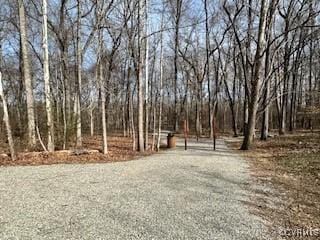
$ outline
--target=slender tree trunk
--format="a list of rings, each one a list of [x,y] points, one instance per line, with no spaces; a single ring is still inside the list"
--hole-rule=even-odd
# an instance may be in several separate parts
[[[76,103],[76,146],[81,148],[82,144],[82,138],[81,111],[81,97],[82,67],[82,57],[81,36],[81,25],[82,5],[81,0],[76,0],[78,1],[77,8],[77,15],[78,13],[77,20],[77,39],[76,44],[77,50],[76,48],[77,64],[77,71],[76,90],[76,94],[75,99]]]
[[[123,91],[121,95],[121,99],[122,119],[123,137],[127,137],[127,127],[128,123],[126,117],[126,100],[127,98],[126,93],[127,95],[126,88],[126,73],[127,65],[127,61],[126,59],[123,68],[122,66],[122,70],[123,76],[122,74],[123,79],[122,84],[122,91]]]
[[[145,149],[148,150],[148,140],[149,136],[148,132],[149,128],[149,98],[148,100],[149,94],[148,90],[149,86],[149,36],[148,38],[149,31],[148,14],[149,16],[148,10],[149,12],[148,5],[149,5],[148,2],[150,0],[145,0],[145,36],[146,34],[145,43]]]
[[[308,105],[312,107],[314,103],[312,102],[314,101],[313,96],[313,87],[312,83],[313,75],[313,71],[312,73],[314,61],[313,60],[314,52],[316,52],[314,46],[314,42],[317,37],[314,33],[312,29],[310,29],[311,34],[310,32],[309,47],[309,75],[308,79],[309,85],[309,90]],[[313,6],[314,2],[314,1],[309,0],[308,2],[309,8],[309,16],[311,16],[310,19],[309,24],[312,26],[316,25],[315,24],[315,15]],[[308,129],[312,129],[313,128],[313,124],[312,117],[309,117],[308,122]]]
[[[313,43],[313,39],[310,39],[309,48],[310,49],[309,64],[308,84],[309,89],[308,106],[313,106],[313,89],[312,82],[313,76],[312,69],[313,69],[312,65],[314,64],[313,61],[313,54],[314,50]],[[312,119],[313,118],[309,117],[308,122],[308,129],[312,129]]]
[[[131,63],[130,59],[128,65],[127,70],[127,74],[126,78],[127,82],[126,89],[126,106],[127,114],[126,112],[127,126],[127,132],[132,138],[131,123],[130,107],[131,99],[131,93],[130,95],[131,90],[130,77],[131,67]],[[130,57],[128,56],[127,56],[128,58]]]
[[[3,111],[3,119],[6,127],[7,135],[11,157],[12,161],[16,160],[16,154],[15,152],[13,139],[11,130],[11,126],[9,118],[8,109],[6,100],[3,89],[2,77],[2,73],[0,71],[0,98],[2,99]],[[1,59],[1,55],[0,57]]]
[[[291,133],[294,129],[295,127],[295,113],[296,105],[297,87],[297,79],[298,73],[299,63],[301,56],[301,52],[299,49],[298,51],[294,61],[293,66],[292,82],[291,87],[291,98],[290,102],[289,121],[289,130]],[[300,43],[299,44],[300,46]]]
[[[121,107],[122,109],[122,123],[123,133],[123,137],[127,137],[127,124],[126,120],[125,107],[125,94],[123,97],[123,102]]]
[[[206,21],[205,20],[206,36],[206,71],[208,94],[208,117],[210,132],[210,138],[213,138],[213,132],[212,117],[211,98],[211,93],[210,74],[210,40],[209,25],[209,21],[208,8],[207,4],[208,0],[204,0],[204,6]]]
[[[98,18],[99,18],[98,44],[98,62],[97,60],[98,66],[98,73],[100,89],[101,103],[101,111],[102,131],[102,139],[103,144],[102,148],[103,154],[107,154],[108,152],[107,137],[106,106],[106,98],[105,85],[105,81],[103,75],[103,31],[101,27],[100,27],[102,23],[101,22],[102,18],[101,13],[102,15],[102,8],[103,6],[100,2],[99,9],[99,14]]]
[[[151,147],[152,149],[150,150],[154,151],[155,147],[155,142],[156,138],[155,140],[156,134],[156,130],[157,132],[156,125],[156,108],[153,108],[153,117],[152,115],[153,119],[153,128],[152,143]]]
[[[159,108],[158,121],[158,125],[157,144],[157,151],[161,150],[160,149],[161,134],[162,122],[162,117],[163,99],[163,34],[161,30],[160,39],[160,66],[159,91]],[[161,20],[161,29],[163,29],[163,15],[162,13]]]
[[[131,98],[129,108],[130,106],[130,119],[131,127],[132,143],[132,148],[135,152],[137,150],[136,143],[136,133],[134,119],[133,101],[133,94],[129,97]]]
[[[138,62],[136,72],[137,81],[138,93],[138,151],[143,152],[144,152],[144,122],[143,118],[144,109],[143,105],[144,105],[143,97],[143,93],[142,72],[142,60],[143,56],[141,46],[142,42],[141,29],[142,24],[141,22],[141,18],[142,0],[138,0],[138,58]]]
[[[267,140],[269,133],[269,103],[266,101],[269,101],[270,91],[270,81],[268,80],[266,80],[265,85],[265,90],[263,104],[265,107],[262,118],[261,136],[260,139],[263,140]]]
[[[103,70],[101,60],[101,58],[100,57],[99,70],[100,89],[101,97],[101,111],[102,119],[101,117],[102,125],[102,129],[103,147],[103,154],[107,154],[108,153],[107,140],[107,132],[106,113],[106,98],[104,81],[103,76]]]
[[[135,126],[134,117],[133,100],[134,94],[132,90],[131,89],[131,80],[130,82],[131,74],[131,66],[129,66],[128,69],[128,93],[129,99],[128,106],[128,116],[131,133],[132,141],[132,147],[133,151],[136,151],[136,137]]]
[[[269,53],[270,49],[268,45],[266,52],[265,63],[265,75],[264,73],[265,81],[265,86],[263,102],[264,111],[263,112],[262,119],[261,134],[260,139],[263,140],[267,140],[269,133],[269,103],[268,103],[270,95],[270,80],[268,79],[269,63],[270,59],[269,58]]]
[[[282,99],[280,119],[279,134],[281,135],[285,134],[286,128],[287,113],[288,99],[288,92],[289,74],[290,54],[289,42],[289,38],[290,20],[288,14],[285,19],[285,25],[284,42],[285,40],[284,55],[283,78]]]
[[[44,54],[43,63],[44,82],[45,88],[45,100],[46,104],[47,124],[47,148],[49,152],[53,152],[54,150],[54,131],[53,114],[51,100],[50,78],[49,65],[49,61],[48,40],[47,18],[47,1],[43,0],[43,4],[42,8],[43,12],[43,56]]]
[[[244,90],[245,96],[243,106],[243,129],[244,137],[247,133],[249,118],[249,100],[250,102],[249,94],[248,85],[252,79],[253,71],[251,65],[250,67],[251,55],[251,41],[253,20],[252,13],[252,0],[248,0],[248,26],[246,44],[246,57],[244,73],[245,76],[244,81]]]
[[[200,96],[200,84],[197,80],[197,85],[196,102],[196,137],[198,142],[201,132],[199,131],[201,131],[200,120],[201,122],[200,111],[200,107],[201,103]]]
[[[263,140],[267,140],[269,133],[269,122],[270,118],[269,114],[270,102],[270,85],[271,80],[269,76],[270,66],[270,61],[271,61],[270,57],[271,45],[270,45],[272,25],[274,18],[273,16],[276,9],[277,1],[278,0],[271,0],[270,5],[267,22],[266,25],[266,33],[267,43],[265,59],[265,67],[264,71],[265,87],[263,102],[264,111],[263,112],[261,130],[261,134],[260,139]]]
[[[18,0],[19,10],[19,17],[20,35],[21,47],[23,66],[23,74],[25,85],[27,105],[28,127],[28,143],[29,147],[33,148],[36,144],[35,121],[34,104],[33,89],[31,76],[30,72],[30,68],[28,55],[27,38],[26,21],[24,1],[22,0]]]
[[[154,97],[154,92],[156,88],[158,90],[155,85],[155,81],[153,80],[157,79],[157,77],[155,71],[155,67],[157,56],[156,52],[157,50],[157,44],[154,44],[153,49],[153,53],[152,65],[151,70],[149,75],[151,76],[150,79],[150,97],[149,95],[150,103],[150,109],[157,109],[157,103],[158,99],[156,99],[158,95],[158,91]],[[153,122],[149,121],[149,127],[150,129],[153,125]],[[152,116],[152,121],[157,119],[153,117]],[[154,148],[156,146],[155,144]]]
[[[62,100],[62,107],[63,123],[63,149],[66,149],[67,133],[67,115],[66,98],[66,92],[65,83],[66,82],[62,81],[62,95],[63,93]],[[61,68],[60,66],[60,71],[62,72]]]
[[[237,70],[237,64],[235,50],[233,52],[233,59],[234,73],[232,89],[232,95],[230,92],[227,80],[228,73],[225,69],[223,75],[223,80],[225,87],[226,92],[228,99],[230,109],[231,113],[232,127],[234,133],[234,137],[238,137],[237,128],[237,119],[235,107],[236,91],[236,81],[238,73]]]
[[[70,86],[69,77],[68,54],[68,32],[65,28],[66,6],[68,0],[62,0],[61,3],[59,13],[59,27],[58,34],[60,54],[60,67],[62,83],[63,99],[63,149],[66,149],[67,145],[68,135],[69,133],[68,124],[70,124],[71,118],[71,105]]]
[[[177,92],[178,72],[178,60],[179,40],[179,31],[181,15],[182,1],[184,0],[176,0],[175,13],[175,22],[174,51],[175,52],[174,57],[174,85],[173,83],[174,91],[174,131],[178,131],[179,127],[178,122],[178,99]]]
[[[229,107],[231,107],[232,126],[232,128],[234,133],[234,137],[238,137],[237,126],[237,118],[235,108],[235,106],[233,105]]]

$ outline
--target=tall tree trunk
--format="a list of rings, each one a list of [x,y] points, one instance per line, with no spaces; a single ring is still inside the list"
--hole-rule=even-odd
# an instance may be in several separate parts
[[[253,78],[251,82],[251,96],[249,104],[249,109],[248,128],[243,141],[241,148],[243,150],[248,150],[253,140],[255,128],[256,119],[256,115],[258,107],[259,91],[261,82],[260,71],[265,44],[265,38],[266,22],[267,16],[268,0],[261,0],[261,5],[258,36],[258,40],[254,63],[254,71]]]
[[[47,148],[49,152],[53,152],[54,150],[54,131],[53,114],[51,100],[50,80],[49,63],[48,41],[47,15],[47,1],[43,0],[43,4],[42,8],[43,14],[43,71],[44,75],[45,95],[46,108],[47,120]]]
[[[251,56],[251,43],[252,27],[253,23],[252,10],[252,0],[249,0],[248,5],[248,26],[246,44],[246,56],[244,74],[244,90],[245,96],[243,106],[243,129],[244,137],[247,133],[249,118],[249,100],[250,102],[248,84],[252,81],[253,73],[252,67],[250,66]]]
[[[178,72],[178,60],[179,40],[179,31],[181,15],[182,1],[184,0],[176,0],[175,13],[175,27],[174,46],[174,85],[173,83],[174,91],[174,131],[178,131],[179,128],[178,123],[178,99],[177,92]]]
[[[269,123],[270,115],[269,117],[270,95],[270,82],[271,80],[269,74],[270,68],[270,61],[271,61],[270,57],[271,45],[270,46],[271,36],[272,24],[274,20],[274,13],[276,9],[276,6],[278,1],[276,0],[271,0],[270,4],[268,17],[266,25],[266,33],[267,43],[265,59],[265,67],[264,71],[265,87],[263,102],[263,107],[264,109],[262,118],[261,133],[260,139],[263,140],[267,140],[269,133]]]
[[[132,143],[132,148],[134,151],[138,150],[136,148],[136,133],[134,119],[133,101],[133,94],[129,93],[130,98],[129,107],[129,113],[130,119],[129,117],[131,127]]]
[[[267,140],[269,133],[269,103],[268,103],[270,95],[270,80],[268,79],[269,63],[270,60],[269,55],[269,53],[270,49],[268,45],[266,52],[265,63],[265,71],[264,75],[265,79],[264,93],[263,100],[263,105],[264,109],[262,117],[261,128],[261,134],[260,139],[263,140]]]
[[[163,99],[163,32],[161,31],[160,35],[160,65],[159,92],[159,108],[158,121],[158,125],[157,144],[157,151],[161,150],[160,149],[161,134],[162,122],[162,117]],[[161,21],[161,29],[162,31],[163,27],[163,14],[162,12]]]
[[[102,8],[103,6],[100,2],[99,7],[99,14],[98,18],[99,18],[98,44],[98,62],[97,60],[98,68],[98,75],[100,88],[101,104],[101,111],[102,131],[102,139],[103,144],[102,148],[103,154],[107,154],[108,152],[107,139],[107,132],[106,111],[106,100],[105,83],[103,71],[103,30],[101,27],[102,15],[101,17],[102,12]]]
[[[3,119],[5,123],[7,134],[7,138],[8,140],[11,157],[12,161],[16,160],[16,154],[15,152],[13,139],[12,137],[11,126],[9,118],[8,109],[6,100],[3,89],[2,77],[2,73],[0,71],[0,98],[2,99],[3,111]],[[1,54],[1,50],[0,53]],[[0,57],[1,59],[1,56]]]
[[[138,62],[136,72],[137,81],[138,93],[138,151],[143,152],[144,152],[144,122],[143,118],[144,109],[143,105],[144,105],[143,97],[143,93],[142,72],[142,61],[143,57],[141,45],[142,45],[141,27],[142,27],[141,19],[142,11],[142,0],[138,0],[138,58]]]
[[[291,132],[294,130],[295,126],[296,105],[297,89],[297,79],[300,62],[301,54],[301,50],[298,50],[296,54],[296,56],[293,65],[292,81],[291,88],[291,93],[289,117],[289,131]],[[300,38],[299,45],[301,44],[301,40]]]
[[[206,73],[208,93],[208,119],[209,123],[208,125],[210,129],[210,138],[213,138],[213,132],[212,117],[211,98],[211,93],[210,74],[210,40],[209,25],[209,21],[208,8],[207,4],[208,0],[204,0],[204,6],[206,21],[205,20],[206,36]]]
[[[153,152],[155,148],[156,132],[157,132],[156,125],[156,108],[151,109],[153,110],[152,119],[153,117],[152,121],[153,123],[153,127],[152,142],[151,149]]]
[[[36,144],[35,121],[34,104],[33,89],[31,76],[30,72],[30,68],[28,54],[27,39],[26,20],[25,11],[24,0],[18,0],[19,10],[19,17],[20,35],[21,49],[23,64],[23,74],[25,85],[27,105],[28,128],[28,143],[29,147],[33,148]]]
[[[313,106],[313,88],[312,84],[313,74],[312,72],[313,68],[313,63],[314,65],[313,58],[314,52],[315,50],[313,41],[315,41],[316,37],[312,29],[310,29],[311,34],[310,32],[309,47],[309,75],[308,79],[309,85],[309,91],[308,104],[309,106]],[[308,4],[309,6],[309,12],[310,20],[309,22],[310,26],[314,26],[315,22],[314,16],[313,1],[310,0]],[[312,123],[312,119],[313,118],[309,117],[308,122],[308,129],[312,129],[313,128]]]
[[[89,110],[90,120],[90,135],[91,137],[94,136],[94,107],[91,106]]]
[[[103,76],[103,70],[101,61],[101,57],[100,59],[99,68],[99,79],[100,85],[101,103],[101,113],[102,129],[103,147],[103,154],[107,154],[108,153],[107,140],[107,132],[106,113],[106,101],[105,86]]]
[[[290,18],[289,9],[288,12],[285,17],[285,26],[284,39],[285,43],[284,50],[284,56],[283,77],[282,98],[281,110],[280,115],[280,119],[279,134],[281,135],[285,134],[286,128],[287,113],[288,99],[288,95],[289,75],[290,53],[289,38],[290,22],[291,22]]]
[[[60,67],[62,83],[63,87],[62,86],[63,96],[63,149],[66,149],[67,145],[68,135],[69,133],[68,124],[70,124],[71,118],[71,105],[70,86],[69,77],[68,54],[68,32],[65,28],[66,6],[68,0],[62,0],[59,11],[59,21],[58,40],[60,52]]]
[[[129,64],[128,69],[128,83],[127,87],[128,93],[128,119],[130,127],[130,132],[132,139],[132,147],[133,151],[135,151],[137,150],[136,143],[136,132],[135,127],[134,114],[133,103],[134,93],[131,88],[131,64]]]
[[[148,38],[149,31],[148,14],[149,16],[148,10],[149,12],[148,5],[149,5],[148,2],[150,0],[145,0],[145,24],[144,22],[145,28],[145,33],[146,37],[145,38],[145,149],[148,150],[148,140],[149,136],[148,132],[149,128],[149,101],[148,97],[149,93],[148,90],[149,86],[148,82],[149,84],[149,36]]]
[[[83,0],[76,0],[78,1],[77,8],[77,37],[76,44],[77,70],[76,89],[76,93],[75,97],[76,105],[76,146],[81,148],[82,144],[82,132],[81,127],[82,129],[81,122],[81,97],[82,67],[82,57],[81,36],[81,30],[82,6],[81,1]]]
[[[199,81],[197,81],[197,85],[196,102],[196,135],[197,141],[199,140],[201,133],[201,125],[200,127],[201,122],[201,118],[200,114],[201,116],[200,110],[201,106],[199,105],[201,105],[200,94],[200,85]]]

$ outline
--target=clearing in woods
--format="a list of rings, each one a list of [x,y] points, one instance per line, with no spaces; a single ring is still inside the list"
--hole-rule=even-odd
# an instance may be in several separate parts
[[[250,175],[247,163],[235,153],[227,148],[223,141],[219,139],[216,152],[212,151],[212,142],[201,138],[199,142],[190,139],[188,151],[184,150],[183,141],[179,140],[177,149],[163,152],[134,161],[105,164],[63,164],[47,166],[28,166],[4,167],[0,168],[0,189],[1,193],[0,210],[0,239],[14,238],[21,239],[257,239],[263,239],[268,237],[268,225],[251,211],[254,203],[254,191],[260,188],[264,191],[269,191],[264,187],[258,186]]]

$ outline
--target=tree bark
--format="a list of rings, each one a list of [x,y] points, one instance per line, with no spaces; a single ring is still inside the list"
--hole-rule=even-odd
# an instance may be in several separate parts
[[[3,111],[3,120],[5,124],[7,133],[7,137],[10,151],[11,157],[12,161],[16,160],[16,156],[12,134],[11,127],[8,110],[6,99],[5,95],[4,95],[2,79],[2,74],[0,71],[0,98],[2,99]]]
[[[270,47],[268,46],[266,50],[265,65],[265,71],[264,75],[265,79],[264,91],[263,102],[264,111],[263,112],[261,126],[261,134],[260,139],[263,140],[267,140],[269,133],[269,103],[268,103],[270,95],[270,80],[268,79],[269,63],[270,60],[269,55],[270,51]]]
[[[141,46],[142,42],[141,29],[142,24],[141,21],[142,0],[138,0],[138,62],[136,72],[137,81],[138,93],[138,151],[140,152],[144,152],[144,125],[143,114],[144,110],[143,103],[143,92],[142,73],[142,69],[141,64],[142,66],[142,60],[143,56]]]
[[[258,39],[257,46],[254,63],[254,73],[253,78],[251,82],[251,98],[249,104],[249,109],[248,128],[243,141],[241,148],[243,150],[248,150],[253,140],[254,134],[255,129],[256,117],[258,106],[259,92],[261,81],[260,75],[260,71],[262,60],[265,44],[265,35],[266,25],[268,0],[261,0],[260,17],[259,24]]]
[[[81,1],[83,0],[77,0],[77,34],[76,45],[77,69],[76,90],[75,102],[76,108],[76,147],[82,147],[82,136],[81,111],[81,92],[82,72],[82,57],[81,36],[81,24],[82,6]]]
[[[102,131],[102,140],[103,144],[102,148],[103,154],[107,154],[108,152],[107,137],[107,132],[106,111],[106,101],[105,82],[103,76],[103,57],[102,59],[103,53],[103,30],[100,26],[102,25],[101,20],[102,22],[102,8],[103,6],[100,2],[99,7],[99,14],[98,19],[99,23],[98,40],[98,54],[97,52],[98,58],[98,62],[97,60],[98,68],[98,73],[100,89],[101,103],[101,111]]]
[[[212,116],[211,97],[211,93],[210,74],[210,41],[209,24],[208,5],[208,0],[204,0],[204,6],[206,21],[205,20],[206,36],[206,73],[208,93],[208,123],[210,130],[210,138],[213,138],[213,133]]]
[[[150,0],[145,0],[145,36],[146,34],[145,39],[145,124],[145,149],[148,150],[148,141],[149,136],[148,132],[149,128],[149,101],[148,97],[149,93],[148,89],[149,87],[149,41],[148,33],[149,35],[149,27],[148,18],[149,12],[148,14],[149,9],[148,8],[149,6],[148,1]]]
[[[174,46],[174,85],[173,83],[174,91],[174,131],[178,131],[179,127],[178,122],[178,99],[177,92],[178,72],[178,60],[179,40],[179,31],[181,15],[182,1],[184,0],[176,0],[175,13],[175,27]]]
[[[50,81],[49,62],[48,40],[47,16],[47,1],[43,0],[43,7],[42,5],[43,14],[43,66],[44,79],[45,91],[46,112],[47,116],[47,148],[49,152],[53,152],[55,147],[54,146],[54,128],[51,99]]]
[[[27,39],[26,20],[25,11],[24,0],[18,0],[19,12],[20,39],[21,45],[21,49],[23,65],[23,74],[25,85],[27,105],[28,127],[28,144],[30,148],[34,148],[36,144],[35,121],[34,104],[33,89],[31,76],[30,71],[29,59],[28,54]]]
[[[163,32],[161,31],[160,37],[160,66],[159,91],[159,106],[158,125],[157,144],[157,151],[161,150],[160,149],[161,133],[162,121],[162,117],[163,99]],[[163,27],[163,15],[162,13],[161,20],[161,29],[162,31]]]

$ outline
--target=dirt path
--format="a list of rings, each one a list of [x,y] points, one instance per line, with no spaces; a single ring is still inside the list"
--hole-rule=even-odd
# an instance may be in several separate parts
[[[218,142],[218,149],[214,153],[210,142],[201,139],[201,143],[191,142],[188,152],[181,145],[175,150],[158,154],[134,161],[106,164],[70,165],[60,165],[29,167],[0,167],[0,239],[220,239],[267,239],[267,229],[260,218],[250,213],[249,202],[253,201],[250,189],[254,182],[249,176],[247,163],[229,150],[222,141]]]

